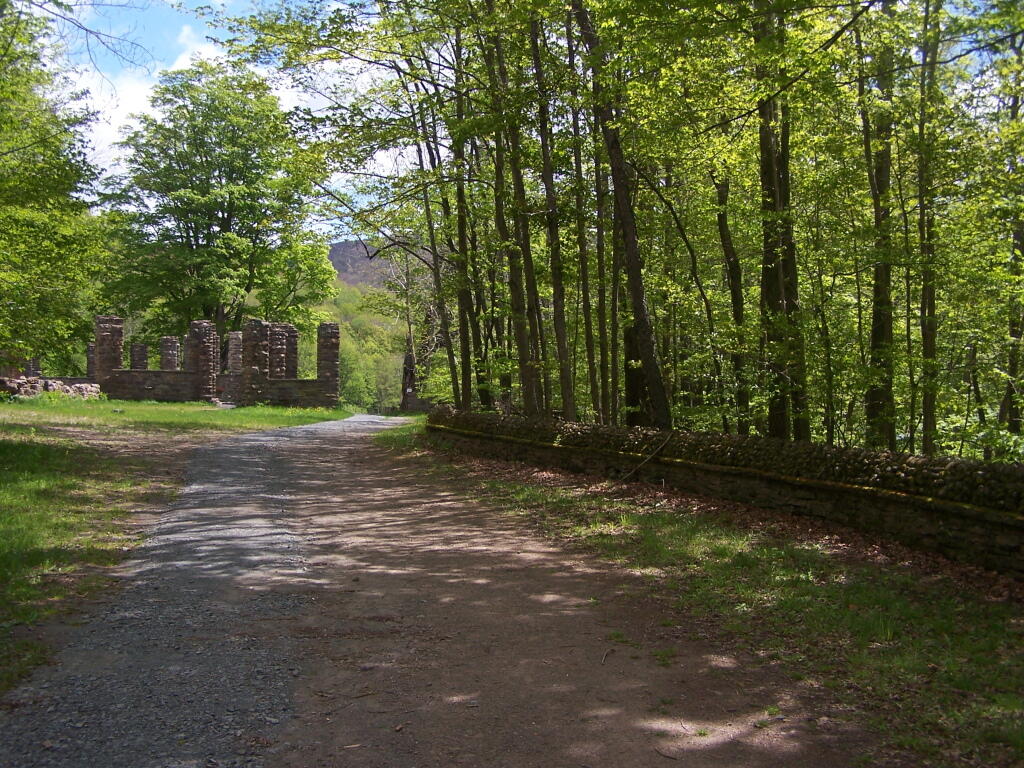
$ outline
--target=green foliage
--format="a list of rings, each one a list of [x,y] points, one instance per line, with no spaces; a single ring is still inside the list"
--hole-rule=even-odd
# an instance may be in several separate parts
[[[85,198],[95,173],[86,161],[80,132],[89,117],[62,77],[59,51],[45,48],[51,29],[40,17],[13,11],[0,13],[0,363],[35,356],[66,358],[71,347],[86,338],[96,300],[96,281],[104,262],[104,221],[90,214]]]
[[[363,408],[380,411],[398,407],[401,397],[400,391],[402,356],[401,335],[394,320],[380,313],[381,295],[375,291],[338,282],[334,297],[319,308],[330,320],[339,324],[340,333],[339,358],[339,383],[341,400]]]
[[[128,171],[120,193],[123,233],[116,270],[110,273],[107,286],[117,307],[143,317],[143,327],[182,333],[191,319],[215,320],[221,330],[238,329],[245,314],[308,326],[315,320],[310,309],[329,295],[333,277],[324,238],[309,230],[311,210],[308,200],[325,173],[322,159],[297,143],[276,97],[262,78],[243,66],[198,62],[188,69],[164,73],[150,101],[156,115],[138,115],[139,127],[123,139]]]
[[[1018,4],[1004,2],[811,4],[772,0],[729,5],[703,0],[680,7],[637,0],[576,1],[567,27],[564,3],[484,3],[389,3],[369,20],[353,5],[292,4],[232,22],[239,54],[276,67],[302,89],[313,85],[332,102],[330,109],[297,117],[347,182],[333,194],[334,213],[396,261],[422,260],[428,276],[424,300],[405,284],[393,312],[410,324],[424,393],[449,402],[472,376],[473,402],[484,406],[494,394],[509,408],[525,407],[520,378],[535,370],[544,382],[544,411],[560,411],[554,300],[563,281],[575,399],[584,419],[613,423],[644,412],[642,393],[625,403],[626,372],[639,371],[638,353],[624,349],[623,331],[633,323],[611,212],[608,145],[591,118],[603,99],[609,100],[634,183],[630,193],[644,267],[643,286],[675,423],[683,429],[768,432],[773,392],[805,383],[811,438],[840,446],[879,445],[868,429],[867,396],[892,377],[890,423],[898,451],[919,452],[926,426],[929,453],[1021,459],[1023,198],[1024,53]],[[785,318],[766,310],[766,226],[792,227]],[[785,145],[784,211],[763,213],[764,131]],[[560,266],[547,228],[542,141],[551,147]],[[869,171],[888,156],[885,191],[874,201]],[[510,289],[514,257],[533,268],[525,288]],[[601,45],[589,53],[579,19],[589,17]],[[924,295],[935,289],[935,351],[923,330],[933,322]],[[511,307],[518,289],[528,298],[527,319]],[[529,361],[513,333],[525,318]],[[541,136],[540,107],[550,112],[551,135]],[[735,280],[730,277],[726,233],[734,253]]]

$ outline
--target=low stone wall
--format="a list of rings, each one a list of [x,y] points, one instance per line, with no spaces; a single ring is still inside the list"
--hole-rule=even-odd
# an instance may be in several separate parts
[[[90,398],[100,397],[100,387],[89,378],[77,377],[19,377],[17,378],[0,378],[0,392],[20,398],[33,397],[46,392],[54,392],[73,397]]]
[[[317,407],[332,408],[337,406],[338,398],[336,388],[332,387],[330,382],[307,379],[271,379],[264,382],[259,397],[259,402],[271,405],[277,405],[293,407]]]
[[[241,380],[242,378],[240,373],[220,373],[217,377],[217,398],[222,401],[233,403],[237,402],[241,388]]]
[[[153,400],[167,402],[183,402],[200,400],[201,375],[186,371],[143,370],[116,369],[107,374],[102,383],[102,390],[110,399],[133,400]]]
[[[428,420],[427,429],[431,438],[464,452],[613,477],[626,476],[667,485],[688,492],[737,501],[769,509],[819,518],[868,532],[883,534],[910,546],[940,553],[948,557],[1020,577],[1024,576],[1024,515],[1019,511],[1000,510],[880,488],[775,474],[758,469],[715,465],[681,459],[573,445],[559,445],[506,434],[488,433],[442,423],[443,418]]]

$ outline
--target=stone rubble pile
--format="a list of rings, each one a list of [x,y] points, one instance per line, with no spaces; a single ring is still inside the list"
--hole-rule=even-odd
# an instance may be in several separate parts
[[[0,392],[20,398],[33,397],[45,392],[55,392],[70,396],[84,398],[95,398],[100,396],[100,387],[94,383],[66,383],[58,379],[34,377],[20,377],[18,378],[0,378]]]

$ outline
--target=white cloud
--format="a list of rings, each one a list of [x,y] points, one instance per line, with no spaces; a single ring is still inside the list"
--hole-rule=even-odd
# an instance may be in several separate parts
[[[89,90],[88,105],[98,113],[87,134],[92,148],[91,156],[94,163],[104,170],[116,171],[119,165],[119,150],[114,145],[133,124],[131,114],[150,113],[149,100],[152,90],[159,80],[159,72],[189,67],[196,59],[216,59],[222,52],[216,45],[195,32],[191,25],[184,24],[175,39],[181,49],[168,67],[162,62],[155,62],[154,73],[125,68],[114,74],[105,74],[88,67],[79,75],[78,84]]]
[[[219,57],[223,52],[217,45],[196,33],[188,24],[182,26],[177,38],[178,45],[182,46],[182,50],[171,65],[166,69],[171,70],[185,69],[197,60],[210,60]]]
[[[92,149],[92,160],[102,169],[113,169],[119,164],[119,150],[115,145],[121,138],[124,131],[133,125],[132,114],[150,112],[149,97],[156,80],[154,76],[125,70],[110,78],[94,71],[83,74],[80,79],[83,85],[89,89],[89,106],[99,114],[89,127],[88,136]]]

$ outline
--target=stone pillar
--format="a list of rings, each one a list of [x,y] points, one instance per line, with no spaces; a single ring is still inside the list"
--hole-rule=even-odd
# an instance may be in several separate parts
[[[86,349],[85,353],[86,357],[86,376],[91,379],[95,379],[96,344],[91,342],[86,344]]]
[[[133,343],[130,347],[130,368],[133,370],[148,370],[149,366],[149,352],[148,345],[139,343]]]
[[[114,316],[96,316],[95,321],[95,378],[97,383],[101,385],[111,374],[114,370],[123,369],[123,344],[124,322],[122,318]]]
[[[263,398],[265,385],[269,377],[270,367],[270,324],[257,319],[251,319],[244,326],[242,340],[242,380],[238,399],[240,405],[250,405],[260,402]]]
[[[197,376],[196,398],[200,400],[211,401],[216,399],[217,391],[216,387],[219,368],[219,347],[217,330],[214,323],[204,320],[197,320],[190,323],[186,349],[186,353],[190,360],[190,371]]]
[[[40,360],[37,356],[26,360],[24,366],[24,377],[37,377],[41,376],[41,367]]]
[[[160,369],[167,371],[175,371],[179,369],[180,342],[178,338],[174,336],[163,336],[160,340]]]
[[[318,328],[317,343],[317,379],[323,384],[325,395],[331,404],[337,404],[339,380],[339,356],[340,332],[338,323],[321,323]]]
[[[281,323],[272,323],[270,326],[270,377],[276,379],[285,378],[285,374],[287,350],[287,324]]]
[[[243,365],[243,333],[240,331],[232,331],[227,334],[227,372],[230,374],[241,374]]]
[[[292,325],[287,325],[285,339],[285,355],[284,378],[291,379],[298,379],[298,356],[299,334],[297,329]]]

